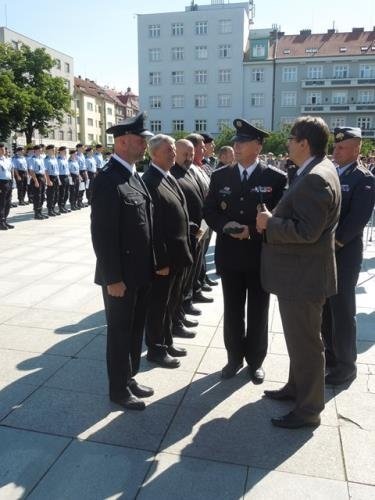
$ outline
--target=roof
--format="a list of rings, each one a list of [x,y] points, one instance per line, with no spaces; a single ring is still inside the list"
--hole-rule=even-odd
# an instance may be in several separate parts
[[[74,77],[74,85],[76,89],[84,93],[93,97],[97,97],[109,100],[111,100],[110,97],[106,94],[106,90],[98,85],[92,80],[87,79],[83,79],[79,77]]]

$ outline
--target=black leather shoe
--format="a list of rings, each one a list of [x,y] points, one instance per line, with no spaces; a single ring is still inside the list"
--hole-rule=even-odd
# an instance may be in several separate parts
[[[144,410],[146,406],[144,402],[134,395],[133,394],[130,394],[126,395],[110,395],[110,400],[126,409],[131,410],[135,410],[140,411]]]
[[[38,213],[39,214],[35,214],[34,217],[34,219],[39,220],[44,220],[44,219],[43,215]]]
[[[5,222],[6,225],[8,229],[12,229],[16,226],[10,224],[7,222]]]
[[[180,361],[177,359],[171,356],[166,352],[161,352],[163,353],[147,353],[147,360],[151,362],[155,363],[164,368],[171,368],[169,369],[178,368],[180,365]]]
[[[189,305],[184,306],[184,310],[185,314],[193,315],[197,316],[202,314],[202,311],[194,306],[192,303],[187,304]]]
[[[194,303],[211,303],[215,300],[211,297],[208,297],[202,294],[202,292],[199,292],[194,294],[192,299]]]
[[[239,362],[228,362],[223,368],[221,373],[221,377],[224,379],[228,379],[234,377],[243,366],[243,362]]]
[[[54,211],[50,210],[49,209],[48,214],[50,217],[55,217],[56,215],[56,213]]]
[[[264,396],[271,399],[278,400],[282,401],[295,400],[295,397],[289,393],[287,389],[283,388],[282,389],[274,390],[265,390],[264,392]]]
[[[325,384],[329,385],[333,385],[335,386],[345,384],[351,382],[355,380],[357,376],[357,371],[356,369],[353,371],[349,373],[338,369],[334,369],[331,371],[325,377]]]
[[[201,288],[202,290],[202,291],[206,292],[210,292],[212,291],[212,287],[210,285],[206,284],[204,284],[204,286],[203,284]]]
[[[42,214],[43,219],[47,219],[50,217],[47,215],[42,213],[41,216]]]
[[[135,379],[131,379],[128,385],[131,391],[136,397],[140,398],[144,398],[152,396],[154,394],[154,390],[150,387],[142,385],[137,383]]]
[[[53,213],[57,216],[61,215],[60,211],[54,210],[53,209]]]
[[[181,347],[177,347],[173,345],[169,347],[168,346],[167,351],[170,356],[177,357],[183,357],[187,355],[187,351],[185,348]]]
[[[0,230],[8,230],[8,228],[5,222],[1,221],[0,224]]]
[[[252,382],[255,384],[259,384],[263,383],[265,376],[264,368],[260,367],[254,370],[250,367],[249,366],[249,370]]]
[[[197,320],[190,320],[186,318],[183,318],[181,321],[183,325],[184,326],[188,328],[191,327],[197,327],[199,323]]]
[[[286,415],[279,417],[271,419],[272,424],[275,426],[290,429],[296,429],[304,427],[316,427],[320,425],[321,421],[319,414],[314,416],[304,417],[299,416],[294,412],[292,411]]]
[[[182,326],[178,326],[180,327],[175,327],[172,332],[173,337],[188,338],[193,338],[196,336],[196,332],[195,332],[188,330]]]
[[[206,284],[207,284],[212,287],[213,286],[217,286],[218,284],[218,282],[210,279],[206,274],[205,280]]]

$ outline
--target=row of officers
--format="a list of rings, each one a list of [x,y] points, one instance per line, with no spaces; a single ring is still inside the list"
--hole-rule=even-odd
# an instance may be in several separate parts
[[[6,154],[4,144],[0,144],[0,229],[4,230],[14,228],[7,221],[11,206],[13,182],[16,182],[18,198],[18,204],[22,206],[32,202],[34,209],[34,218],[40,220],[66,213],[72,210],[78,210],[84,206],[83,197],[85,190],[88,202],[90,203],[91,191],[90,183],[97,173],[102,169],[109,159],[108,153],[103,157],[103,148],[99,143],[95,148],[86,147],[82,144],[77,144],[76,149],[69,150],[64,146],[57,148],[53,145],[37,145],[28,147],[26,156],[24,147],[17,147],[14,156],[10,158]],[[42,208],[46,198],[47,204],[47,214],[42,213]],[[69,198],[70,210],[66,205]],[[26,193],[29,198],[26,202]]]
[[[299,169],[289,189],[285,172],[259,161],[263,140],[269,134],[240,119],[233,121],[236,132],[233,142],[236,163],[211,170],[204,138],[196,133],[176,142],[171,137],[160,134],[154,136],[146,129],[144,113],[111,127],[107,132],[114,134],[115,146],[111,160],[93,182],[91,222],[92,242],[97,259],[95,281],[102,289],[107,321],[107,361],[110,400],[127,409],[145,409],[143,398],[153,394],[153,389],[139,384],[135,378],[139,370],[143,332],[145,336],[148,360],[166,368],[177,368],[179,358],[187,355],[186,349],[174,344],[175,337],[183,336],[194,323],[190,314],[199,315],[194,305],[207,287],[204,255],[207,250],[212,231],[216,232],[215,257],[216,269],[221,278],[224,302],[224,340],[228,361],[221,373],[223,379],[234,377],[246,362],[250,380],[257,385],[265,379],[263,364],[267,352],[269,293],[277,293],[290,359],[290,375],[286,387],[276,391],[265,391],[265,396],[274,399],[296,401],[292,413],[271,421],[275,425],[291,428],[319,425],[324,402],[324,382],[335,385],[352,381],[356,376],[355,288],[362,259],[362,233],[374,207],[375,188],[373,176],[357,162],[361,143],[361,130],[348,128],[335,129],[335,158],[339,171],[325,155],[329,134],[328,126],[321,118],[303,117],[294,123],[288,143],[289,152]],[[134,167],[148,147],[151,163],[141,178]],[[182,336],[175,329],[176,323],[182,328]]]

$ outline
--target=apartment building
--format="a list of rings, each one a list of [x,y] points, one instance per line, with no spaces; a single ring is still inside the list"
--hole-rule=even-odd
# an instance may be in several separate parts
[[[138,40],[140,108],[147,111],[150,129],[155,133],[162,132],[192,131],[218,133],[223,125],[231,125],[234,117],[243,115],[244,68],[243,59],[248,42],[249,26],[253,13],[253,2],[231,3],[220,0],[212,0],[211,5],[198,5],[193,2],[182,12],[173,12],[138,15]]]
[[[34,50],[37,48],[44,48],[49,55],[55,60],[55,65],[51,70],[52,75],[64,78],[67,87],[71,93],[73,100],[74,78],[74,61],[72,57],[59,51],[46,46],[45,45],[12,30],[6,27],[0,27],[0,43],[8,43],[17,49],[23,44],[28,46]],[[53,142],[56,146],[65,145],[72,148],[76,143],[77,137],[76,126],[74,117],[66,115],[64,121],[61,125],[56,125],[46,138],[35,132],[34,136],[34,143],[40,143]],[[25,145],[25,139],[24,135],[19,135],[15,134],[16,138],[12,136],[12,140],[15,139],[18,144]]]

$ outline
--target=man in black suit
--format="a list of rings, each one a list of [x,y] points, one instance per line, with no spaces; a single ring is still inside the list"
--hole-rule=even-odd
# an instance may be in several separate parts
[[[328,298],[323,310],[322,332],[326,349],[326,364],[329,369],[326,379],[326,384],[337,385],[354,380],[357,374],[356,363],[357,354],[356,343],[356,319],[355,287],[360,273],[363,254],[363,230],[371,216],[374,205],[375,193],[374,178],[367,168],[363,167],[358,161],[362,140],[361,129],[349,127],[334,128],[334,160],[338,168],[339,179],[341,187],[342,201],[339,223],[336,232],[336,254],[338,286],[338,294]]]
[[[152,201],[145,185],[137,173],[135,163],[143,158],[147,146],[146,138],[153,135],[144,126],[145,115],[141,113],[134,118],[125,120],[105,131],[114,136],[114,153],[107,165],[93,181],[91,222],[92,241],[97,260],[95,282],[102,286],[107,322],[107,365],[109,380],[109,394],[112,401],[128,409],[143,410],[146,406],[140,398],[153,395],[153,390],[138,384],[134,378],[139,369],[144,326],[151,282],[154,272],[154,261],[152,245]]]
[[[174,164],[176,155],[175,140],[167,135],[159,134],[150,139],[148,148],[151,158],[151,163],[142,179],[146,185],[152,198],[154,209],[153,225],[154,229],[154,249],[156,265],[156,274],[152,283],[150,302],[146,323],[146,343],[148,348],[147,359],[163,367],[170,368],[176,368],[181,364],[177,358],[186,355],[186,349],[173,345],[173,319],[177,308],[180,304],[182,299],[182,289],[185,270],[193,261],[190,249],[189,228],[189,220],[185,197],[177,182],[171,174],[170,169]]]
[[[232,378],[243,365],[244,357],[248,364],[251,377],[254,383],[262,383],[264,379],[262,364],[267,352],[268,338],[268,320],[269,294],[263,290],[260,281],[260,259],[262,236],[256,232],[256,218],[258,205],[264,203],[273,208],[282,196],[286,181],[286,175],[281,171],[260,162],[258,158],[262,148],[263,139],[270,134],[254,127],[243,119],[236,119],[233,123],[237,132],[233,140],[237,163],[233,167],[229,165],[216,170],[212,174],[209,192],[205,202],[204,215],[208,224],[217,234],[215,253],[216,268],[221,277],[224,301],[224,341],[228,356],[228,362],[222,371],[222,378]],[[246,328],[245,327],[245,307],[247,301]]]

